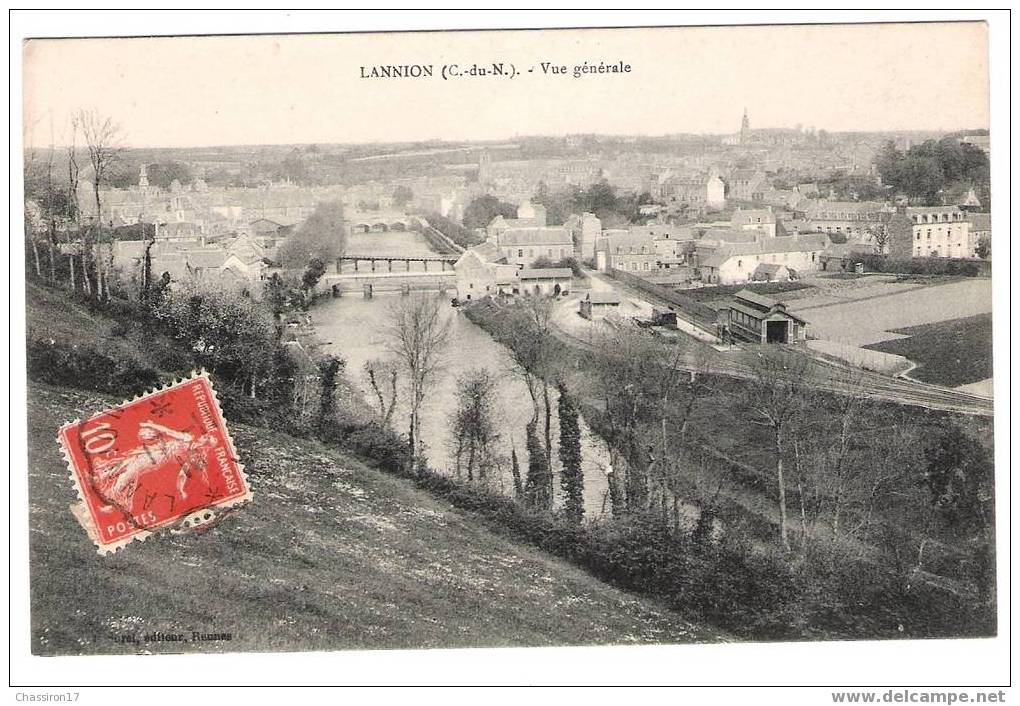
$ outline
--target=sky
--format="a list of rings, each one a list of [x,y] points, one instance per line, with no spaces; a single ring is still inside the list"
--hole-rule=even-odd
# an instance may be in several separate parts
[[[736,133],[745,107],[753,127],[813,127],[830,131],[949,130],[988,127],[988,37],[984,23],[919,23],[875,25],[832,25],[248,36],[99,39],[37,39],[23,46],[25,144],[61,144],[69,116],[78,108],[94,108],[121,124],[126,146],[141,147],[504,139],[518,135]],[[444,81],[440,74],[445,64],[490,66],[495,61],[517,69],[515,78],[461,76]],[[432,64],[433,78],[371,79],[359,75],[384,64]],[[630,64],[630,72],[573,76],[575,64]],[[543,74],[542,63],[567,66],[567,75]]]

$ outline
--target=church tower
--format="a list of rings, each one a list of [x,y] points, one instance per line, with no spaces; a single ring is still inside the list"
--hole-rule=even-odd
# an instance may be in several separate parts
[[[138,185],[140,189],[144,190],[149,187],[149,183],[147,177],[146,165],[143,163],[140,168],[140,172]]]
[[[742,120],[740,134],[740,144],[744,145],[748,144],[750,135],[750,124],[746,108],[745,106]]]

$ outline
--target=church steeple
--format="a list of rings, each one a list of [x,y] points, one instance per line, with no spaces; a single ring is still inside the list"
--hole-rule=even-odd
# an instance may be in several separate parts
[[[741,123],[740,138],[740,144],[742,145],[747,144],[749,138],[750,128],[750,124],[746,106],[745,106]]]

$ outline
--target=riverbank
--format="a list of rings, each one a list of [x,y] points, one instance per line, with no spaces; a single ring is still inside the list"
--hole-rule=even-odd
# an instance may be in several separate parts
[[[429,389],[422,413],[421,432],[429,465],[439,473],[454,476],[454,451],[451,445],[450,426],[458,406],[457,380],[472,370],[485,369],[495,378],[496,419],[498,436],[493,443],[499,457],[498,474],[488,479],[487,490],[511,497],[514,491],[511,456],[516,453],[521,469],[527,466],[525,430],[533,415],[530,396],[506,349],[466,316],[462,310],[442,302],[441,317],[450,325],[450,339],[445,349],[445,360]],[[399,302],[401,294],[393,293],[366,299],[357,295],[321,300],[309,311],[318,336],[327,343],[322,350],[346,359],[348,381],[363,399],[371,399],[373,394],[368,384],[365,365],[389,357],[387,341],[383,331],[391,304]],[[581,419],[582,471],[585,478],[584,504],[586,518],[593,519],[608,515],[606,471],[610,466],[609,454],[604,444]],[[392,424],[394,432],[404,434],[409,411],[405,372],[398,371],[399,394]],[[555,507],[560,507],[563,497],[559,482],[560,462],[557,455],[553,458]],[[551,429],[554,442],[559,438],[558,419],[554,412]],[[558,398],[553,389],[551,399],[554,411]]]
[[[248,525],[244,513],[203,535],[158,535],[114,561],[119,568],[152,577],[134,593],[102,570],[111,565],[83,556],[94,549],[66,510],[66,468],[58,457],[41,462],[30,456],[30,468],[43,475],[32,522],[56,522],[60,526],[45,543],[34,545],[33,576],[51,632],[60,625],[101,634],[110,624],[86,624],[51,610],[54,606],[75,604],[67,597],[81,586],[95,586],[94,594],[132,610],[120,614],[151,631],[171,632],[189,625],[163,625],[147,597],[173,591],[188,605],[201,605],[209,593],[223,613],[246,615],[266,600],[285,607],[297,634],[324,623],[362,645],[383,644],[381,633],[357,632],[386,610],[417,600],[419,577],[395,549],[402,540],[384,522],[400,527],[403,520],[367,508],[352,482],[330,470],[360,460],[397,478],[379,482],[386,496],[412,484],[459,511],[478,531],[542,550],[581,568],[603,582],[641,596],[650,605],[664,606],[696,624],[717,626],[740,639],[822,639],[896,637],[946,637],[994,633],[994,603],[976,603],[966,591],[924,580],[929,571],[950,568],[944,555],[926,552],[926,575],[910,574],[910,589],[904,592],[901,573],[875,564],[812,553],[809,562],[766,543],[751,543],[751,526],[717,543],[695,532],[675,531],[652,512],[602,517],[579,528],[556,514],[529,509],[508,496],[428,470],[408,475],[404,439],[359,415],[353,425],[343,412],[312,427],[299,427],[290,413],[217,384],[229,425],[254,443],[238,443],[243,462],[254,467],[256,525]],[[68,396],[50,411],[38,410],[28,416],[42,420],[29,436],[43,458],[57,452],[52,433],[60,421],[105,408],[126,396],[119,388],[104,396],[58,387],[56,393]],[[336,595],[346,600],[363,585],[360,572],[375,571],[384,592],[395,557],[395,571],[415,577],[411,583],[391,581],[398,590],[387,601],[365,603],[369,616],[357,614],[344,623],[344,603],[321,597],[325,585],[353,575],[360,579]],[[535,590],[534,575],[511,570],[492,590],[518,620],[557,626],[542,610],[559,610],[556,597],[533,608],[518,595]],[[487,558],[488,545],[474,545],[437,527],[414,526],[414,535],[442,549],[441,555],[423,554],[458,576],[469,556]],[[66,317],[69,323],[50,327],[74,340],[74,320],[94,319],[93,326],[114,327],[100,310],[88,316],[68,299],[65,307],[49,304],[50,317]],[[397,613],[406,646],[421,645],[420,610]],[[193,581],[178,585],[164,578],[167,553],[177,565],[202,568],[182,569]],[[445,568],[433,585],[437,601],[447,591],[460,591],[473,598],[472,588],[445,583]],[[359,563],[343,553],[362,538],[369,542]],[[363,329],[341,327],[342,341],[369,337]],[[80,632],[62,633],[64,654],[83,647],[72,642]],[[656,620],[659,642],[687,640],[686,632],[677,639]],[[271,582],[278,565],[284,573],[296,566],[293,581]],[[218,598],[216,579],[232,576],[227,597]],[[464,607],[476,625],[485,607]],[[339,646],[334,635],[322,635],[322,649]],[[192,628],[218,633],[217,625],[206,629],[197,613]],[[34,383],[29,404],[41,400],[40,385]],[[579,626],[599,619],[576,615]],[[429,507],[423,498],[406,509]],[[360,396],[350,394],[350,405],[361,405]],[[561,644],[562,637],[548,637],[549,643]],[[496,635],[505,629],[495,622]]]
[[[854,475],[843,477],[838,506],[845,528],[837,532],[833,523],[833,500],[826,489],[837,477],[825,455],[831,429],[838,428],[840,407],[832,394],[810,394],[801,402],[807,407],[796,429],[788,429],[786,498],[788,514],[787,526],[793,551],[783,552],[777,537],[780,523],[776,460],[769,436],[749,419],[743,392],[746,382],[724,376],[699,373],[704,390],[685,422],[687,440],[669,461],[680,466],[668,479],[668,490],[659,490],[653,465],[659,453],[658,411],[640,441],[620,449],[620,456],[640,468],[647,458],[650,503],[639,493],[638,508],[630,508],[626,516],[643,515],[670,525],[669,497],[693,503],[723,523],[723,544],[735,543],[751,555],[768,556],[777,562],[770,580],[787,570],[808,583],[789,588],[817,593],[800,597],[808,614],[834,603],[845,606],[845,613],[813,617],[810,629],[849,634],[879,630],[888,616],[898,612],[916,622],[908,630],[935,631],[959,629],[957,611],[963,611],[987,627],[993,620],[989,604],[976,597],[990,585],[986,567],[974,556],[988,556],[991,541],[976,524],[963,533],[957,526],[925,524],[930,502],[929,492],[916,477],[929,463],[926,440],[964,435],[986,444],[988,429],[984,420],[945,414],[937,415],[880,403],[866,403],[869,423],[887,432],[872,434],[867,444],[853,444]],[[618,429],[623,420],[604,418],[605,402],[590,389],[592,381],[630,375],[606,394],[626,394],[627,388],[658,377],[653,367],[642,366],[642,373],[631,376],[625,354],[618,375],[596,364],[607,354],[560,338],[551,354],[559,359],[553,374],[567,385],[596,431]],[[512,307],[481,301],[468,308],[469,315],[498,339]],[[915,552],[918,545],[932,549],[925,559],[925,570],[902,563],[903,551]],[[622,339],[608,345],[608,350],[639,351]],[[923,626],[915,621],[922,613],[929,622]]]

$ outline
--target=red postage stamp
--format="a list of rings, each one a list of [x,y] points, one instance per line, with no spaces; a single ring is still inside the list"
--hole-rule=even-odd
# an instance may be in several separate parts
[[[63,425],[58,436],[82,503],[73,509],[102,554],[115,550],[136,539],[143,539],[157,529],[174,526],[195,527],[213,519],[216,511],[251,500],[252,495],[208,376],[204,372],[82,420]]]

